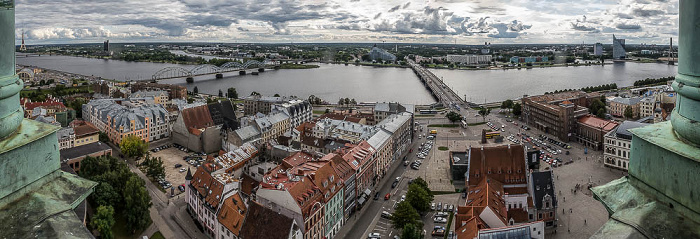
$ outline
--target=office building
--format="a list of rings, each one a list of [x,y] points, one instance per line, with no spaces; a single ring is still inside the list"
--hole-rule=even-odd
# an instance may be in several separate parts
[[[621,60],[626,58],[625,39],[620,39],[615,37],[614,33],[613,36],[613,59],[616,60]]]
[[[486,64],[490,64],[492,60],[492,56],[490,55],[447,55],[446,58],[449,62],[457,64],[468,65]]]
[[[528,63],[545,62],[549,61],[548,57],[546,56],[536,56],[524,57],[514,56],[510,58],[510,63],[516,64],[521,63]]]
[[[163,91],[168,92],[168,99],[187,99],[187,90],[184,86],[167,84],[163,84],[144,82],[137,82],[131,85],[131,92],[144,91]]]
[[[603,44],[601,43],[595,43],[594,48],[594,56],[602,56],[603,54]]]
[[[383,49],[379,48],[375,44],[373,48],[371,50],[369,54],[372,61],[382,62],[381,61],[393,62],[397,60],[395,55],[392,54]]]
[[[374,117],[374,122],[369,125],[373,125],[380,122],[390,115],[399,113],[406,112],[413,114],[415,113],[415,105],[411,104],[403,104],[396,102],[391,102],[387,103],[379,103],[375,104],[373,111]]]
[[[164,104],[162,105],[170,104],[169,95],[166,91],[158,90],[160,91],[150,91],[140,90],[142,91],[137,91],[132,93],[129,97],[132,98],[148,98],[152,99],[154,105],[155,104]]]
[[[560,141],[568,142],[575,131],[577,124],[577,119],[587,114],[589,110],[587,109],[589,96],[583,91],[570,91],[560,93],[526,97],[522,99],[522,103],[523,119],[529,126],[537,128],[547,133],[556,136]]]

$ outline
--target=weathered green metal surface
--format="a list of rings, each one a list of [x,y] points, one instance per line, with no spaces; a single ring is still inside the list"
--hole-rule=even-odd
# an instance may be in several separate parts
[[[73,210],[82,201],[90,194],[97,183],[79,177],[59,170],[51,181],[44,183],[41,187],[0,209],[0,232],[9,238],[92,238],[91,234],[86,229]]]
[[[18,131],[4,140],[0,141],[0,174],[4,175],[5,179],[0,180],[0,199],[22,188],[31,183],[60,168],[60,156],[58,148],[58,141],[56,133],[59,127],[26,119],[22,124]]]
[[[671,121],[675,130],[682,138],[695,144],[700,146],[700,44],[697,43],[700,41],[700,1],[680,1],[679,32],[679,65],[676,80],[672,85],[678,94],[676,105],[671,116]]]
[[[19,92],[23,86],[23,82],[15,75],[15,60],[14,53],[15,45],[14,32],[15,28],[14,9],[13,1],[4,0],[0,0],[0,139],[5,138],[16,130],[23,118],[23,112],[19,103]]]
[[[697,223],[689,218],[679,214],[667,204],[660,201],[655,197],[646,191],[634,186],[630,179],[623,177],[602,186],[596,187],[592,189],[595,197],[604,204],[610,213],[610,220],[597,232],[590,238],[700,238],[700,228]]]
[[[93,190],[97,183],[61,171],[57,135],[58,127],[31,120],[23,120],[23,112],[19,103],[19,93],[23,85],[14,73],[14,1],[0,0],[0,230],[3,238],[92,238],[91,233],[87,231],[82,222],[73,211]]]
[[[700,238],[700,172],[700,99],[700,43],[700,5],[700,1],[692,0],[680,0],[680,14],[679,67],[676,80],[672,85],[678,94],[676,106],[671,116],[671,122],[660,123],[630,130],[633,135],[629,166],[629,176],[592,189],[596,198],[603,203],[608,210],[611,218],[592,238]]]

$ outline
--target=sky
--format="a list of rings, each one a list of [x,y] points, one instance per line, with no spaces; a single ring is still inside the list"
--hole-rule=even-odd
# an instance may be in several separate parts
[[[108,40],[119,43],[146,42],[250,42],[257,43],[348,42],[449,43],[465,44],[502,43],[611,43],[613,34],[619,38],[625,38],[628,44],[668,44],[668,37],[678,37],[678,0],[434,0],[420,1],[398,0],[183,0],[16,0],[16,37],[18,44],[23,28],[27,44],[76,43],[94,43]]]

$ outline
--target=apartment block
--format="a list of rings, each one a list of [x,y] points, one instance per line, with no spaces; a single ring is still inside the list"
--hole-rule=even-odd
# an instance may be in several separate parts
[[[101,131],[107,134],[111,141],[116,144],[120,144],[122,139],[130,135],[134,135],[147,142],[149,142],[170,137],[169,120],[169,115],[166,109],[161,105],[149,105],[142,102],[134,102],[122,99],[95,99],[82,106],[83,114],[83,119],[93,125]]]
[[[569,142],[572,138],[572,133],[576,133],[577,119],[588,114],[588,97],[586,93],[582,91],[571,91],[567,92],[526,97],[522,99],[522,116],[524,120],[529,126],[534,127],[557,137],[560,141]]]

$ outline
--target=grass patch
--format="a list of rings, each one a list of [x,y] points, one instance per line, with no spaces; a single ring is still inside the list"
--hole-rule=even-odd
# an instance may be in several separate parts
[[[307,64],[300,64],[284,63],[286,64],[282,64],[278,67],[281,69],[308,69],[317,68],[321,67],[319,65]]]
[[[445,151],[449,149],[448,147],[444,146],[439,146],[438,149],[442,151]]]
[[[165,238],[160,231],[158,231],[154,233],[150,238],[151,239],[165,239]]]
[[[466,125],[471,126],[476,126],[486,124],[486,122],[479,122],[477,123],[469,123]]]
[[[313,114],[320,114],[318,115],[322,114],[325,114],[326,111],[324,110],[313,110]]]
[[[457,124],[431,124],[427,126],[430,127],[438,127],[451,128],[455,128],[460,126]]]

